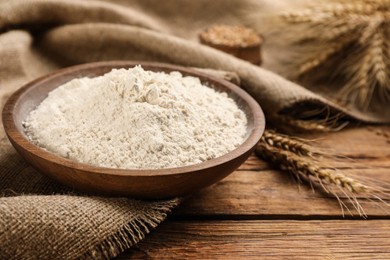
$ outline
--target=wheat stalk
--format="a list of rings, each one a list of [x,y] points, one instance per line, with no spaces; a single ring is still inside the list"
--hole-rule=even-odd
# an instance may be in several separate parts
[[[311,5],[307,8],[305,10],[291,13],[292,12],[286,12],[281,15],[283,19],[290,23],[314,22],[318,22],[327,21],[330,15],[337,18],[342,18],[346,15],[353,15],[357,14],[364,15],[370,15],[378,11],[385,11],[389,10],[389,0],[350,0],[338,1],[332,0],[334,1],[327,1],[327,5],[318,5],[318,3]]]
[[[281,135],[273,131],[266,130],[265,134],[256,147],[256,154],[260,157],[272,163],[282,170],[290,172],[296,176],[298,180],[306,180],[313,187],[319,187],[327,193],[337,198],[342,210],[343,216],[345,208],[352,214],[349,210],[348,206],[338,194],[341,192],[357,211],[360,216],[365,217],[367,216],[357,198],[358,195],[363,195],[367,197],[373,197],[378,201],[385,205],[390,206],[380,197],[381,193],[388,195],[390,191],[383,191],[373,186],[365,184],[355,179],[349,177],[336,170],[323,167],[316,157],[321,153],[311,152],[311,147],[302,140]]]
[[[314,69],[320,66],[336,53],[341,50],[344,46],[344,45],[339,43],[335,43],[324,49],[317,55],[308,59],[300,64],[296,73],[294,73],[296,78],[302,78]]]
[[[319,82],[324,83],[333,88],[339,87],[340,91],[334,91],[338,96],[340,102],[350,104],[362,110],[369,110],[381,106],[387,106],[390,102],[390,78],[387,72],[390,68],[390,0],[370,0],[366,1],[346,0],[340,1],[321,2],[303,11],[283,14],[282,19],[291,26],[287,27],[287,32],[282,35],[294,49],[296,56],[284,62],[286,71],[283,73],[290,78],[310,87],[315,87]]]
[[[279,134],[272,130],[266,130],[261,138],[261,142],[267,144],[272,147],[276,147],[277,148],[285,151],[289,151],[299,155],[307,156],[311,156],[315,153],[310,150],[311,147],[304,142],[303,140],[299,140],[298,138],[294,138],[281,134]]]
[[[348,96],[350,100],[352,100],[361,107],[368,109],[372,101],[377,96],[376,100],[382,97],[383,101],[390,100],[390,79],[387,74],[387,70],[390,66],[390,60],[389,51],[386,49],[389,47],[384,34],[383,29],[378,29],[377,26],[373,26],[367,29],[364,36],[366,38],[367,46],[360,53],[361,56],[359,66],[355,64],[350,64],[348,73],[353,79],[343,87],[340,93],[345,96]],[[381,23],[380,20],[376,23]]]
[[[282,151],[277,148],[267,144],[261,143],[256,148],[256,152],[261,154],[261,156],[268,158],[271,162],[280,164],[280,167],[284,170],[288,170],[294,172],[307,179],[316,178],[322,185],[327,184],[335,185],[346,189],[350,192],[358,194],[366,191],[370,189],[369,187],[361,183],[334,170],[329,169],[321,167],[317,163],[313,163],[312,164],[313,160],[308,160],[293,153],[288,153],[286,150]],[[324,185],[323,188],[328,190]]]

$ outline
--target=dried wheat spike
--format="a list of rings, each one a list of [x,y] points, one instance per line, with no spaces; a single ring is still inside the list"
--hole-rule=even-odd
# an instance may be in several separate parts
[[[266,130],[263,135],[261,139],[261,142],[265,143],[270,146],[281,149],[286,151],[290,151],[296,154],[304,156],[313,156],[314,152],[311,151],[310,148],[304,141],[281,134],[271,130]]]
[[[302,179],[308,181],[312,187],[321,187],[326,192],[337,198],[341,208],[343,217],[344,215],[344,208],[348,210],[352,214],[347,205],[339,196],[337,192],[341,192],[357,211],[360,216],[366,217],[367,215],[357,199],[357,195],[363,194],[368,196],[372,195],[380,202],[384,202],[385,205],[390,206],[376,195],[376,190],[358,181],[348,177],[334,170],[320,167],[318,162],[309,157],[303,157],[291,152],[282,150],[271,146],[263,142],[259,142],[255,151],[258,156],[272,163],[280,169],[294,174],[298,180]]]
[[[354,194],[358,194],[369,191],[371,188],[363,184],[336,171],[320,167],[317,163],[313,163],[312,159],[308,159],[295,154],[280,150],[265,143],[260,142],[256,148],[256,153],[260,156],[276,165],[282,169],[294,173],[297,177],[312,181],[317,181],[323,187],[325,191],[329,191],[331,189],[326,188],[326,185],[334,185]]]
[[[298,180],[306,180],[313,188],[318,187],[327,193],[337,198],[342,210],[343,216],[345,208],[352,214],[347,205],[344,201],[346,200],[350,202],[352,206],[356,209],[360,216],[365,217],[367,216],[359,202],[358,196],[362,199],[366,199],[375,203],[380,207],[387,212],[390,207],[386,200],[390,194],[390,190],[384,185],[369,178],[364,178],[360,181],[349,177],[336,170],[322,165],[319,159],[318,155],[324,155],[313,152],[313,148],[308,145],[304,146],[303,153],[299,145],[295,148],[291,148],[291,143],[296,144],[296,139],[288,140],[289,136],[284,136],[269,130],[264,132],[264,138],[261,139],[257,145],[255,151],[258,156],[273,164],[280,169],[294,174]],[[345,195],[345,199],[340,199],[339,194]],[[309,153],[311,156],[304,155]],[[302,140],[297,142],[301,144]]]
[[[383,107],[390,104],[390,51],[390,0],[340,0],[338,1],[323,1],[317,2],[311,7],[303,11],[284,14],[282,18],[289,26],[285,37],[290,44],[297,47],[297,57],[285,62],[288,64],[286,75],[291,78],[309,86],[315,86],[320,82],[332,86],[336,84],[340,86],[339,96],[341,102],[350,103],[363,110],[368,110],[373,107],[379,105]]]

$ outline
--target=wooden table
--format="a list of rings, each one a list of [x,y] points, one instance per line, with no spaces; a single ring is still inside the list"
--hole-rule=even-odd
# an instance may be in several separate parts
[[[228,177],[213,186],[203,190],[186,201],[170,215],[168,220],[163,223],[134,248],[119,257],[119,259],[239,259],[243,258],[272,259],[390,259],[390,206],[386,211],[366,201],[360,201],[369,217],[365,220],[358,216],[346,215],[343,219],[338,202],[334,199],[328,198],[323,193],[315,192],[303,185],[299,186],[289,174],[275,170],[268,164],[252,156],[241,168]],[[390,126],[367,126],[324,135],[315,141],[322,147],[328,149],[329,153],[341,155],[338,160],[327,160],[330,165],[340,168],[345,173],[352,176],[364,174],[390,185]]]

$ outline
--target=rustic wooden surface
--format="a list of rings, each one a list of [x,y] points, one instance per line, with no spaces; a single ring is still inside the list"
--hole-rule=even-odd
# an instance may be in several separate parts
[[[367,201],[360,201],[368,215],[368,219],[364,220],[353,211],[354,216],[348,215],[342,217],[339,205],[336,201],[322,193],[314,192],[310,188],[303,185],[298,186],[292,177],[285,173],[275,170],[268,164],[252,156],[242,167],[227,178],[211,187],[203,190],[189,198],[171,214],[168,220],[155,230],[134,248],[123,254],[117,259],[189,259],[235,259],[239,258],[276,259],[390,259],[390,206],[386,211]],[[324,159],[330,166],[339,168],[346,174],[353,176],[368,176],[380,183],[390,186],[390,126],[366,126],[314,137],[313,144],[326,150],[330,153],[339,155],[339,159]]]

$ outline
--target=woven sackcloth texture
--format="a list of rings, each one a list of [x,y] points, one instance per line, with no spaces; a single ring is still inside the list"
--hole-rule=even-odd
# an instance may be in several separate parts
[[[77,258],[94,259],[113,258],[145,237],[147,233],[159,224],[179,201],[175,199],[167,201],[139,201],[126,198],[114,198],[94,197],[78,194],[50,180],[34,170],[17,155],[3,135],[0,145],[0,259],[73,259]]]
[[[132,60],[165,62],[195,67],[237,72],[243,86],[262,106],[268,118],[297,105],[310,103],[312,107],[322,108],[327,107],[361,120],[373,122],[390,122],[390,111],[362,111],[340,106],[314,93],[271,72],[198,43],[197,34],[212,24],[221,23],[251,25],[255,16],[274,1],[222,0],[168,0],[164,1],[152,0],[79,1],[73,0],[0,0],[0,109],[4,106],[7,97],[28,81],[62,67],[89,62],[107,60]],[[83,195],[53,182],[34,170],[19,157],[6,138],[2,126],[0,126],[0,259],[40,259],[109,258],[114,257],[142,239],[148,231],[162,221],[168,212],[179,203],[177,199],[153,202],[138,201],[126,198],[108,198]]]

